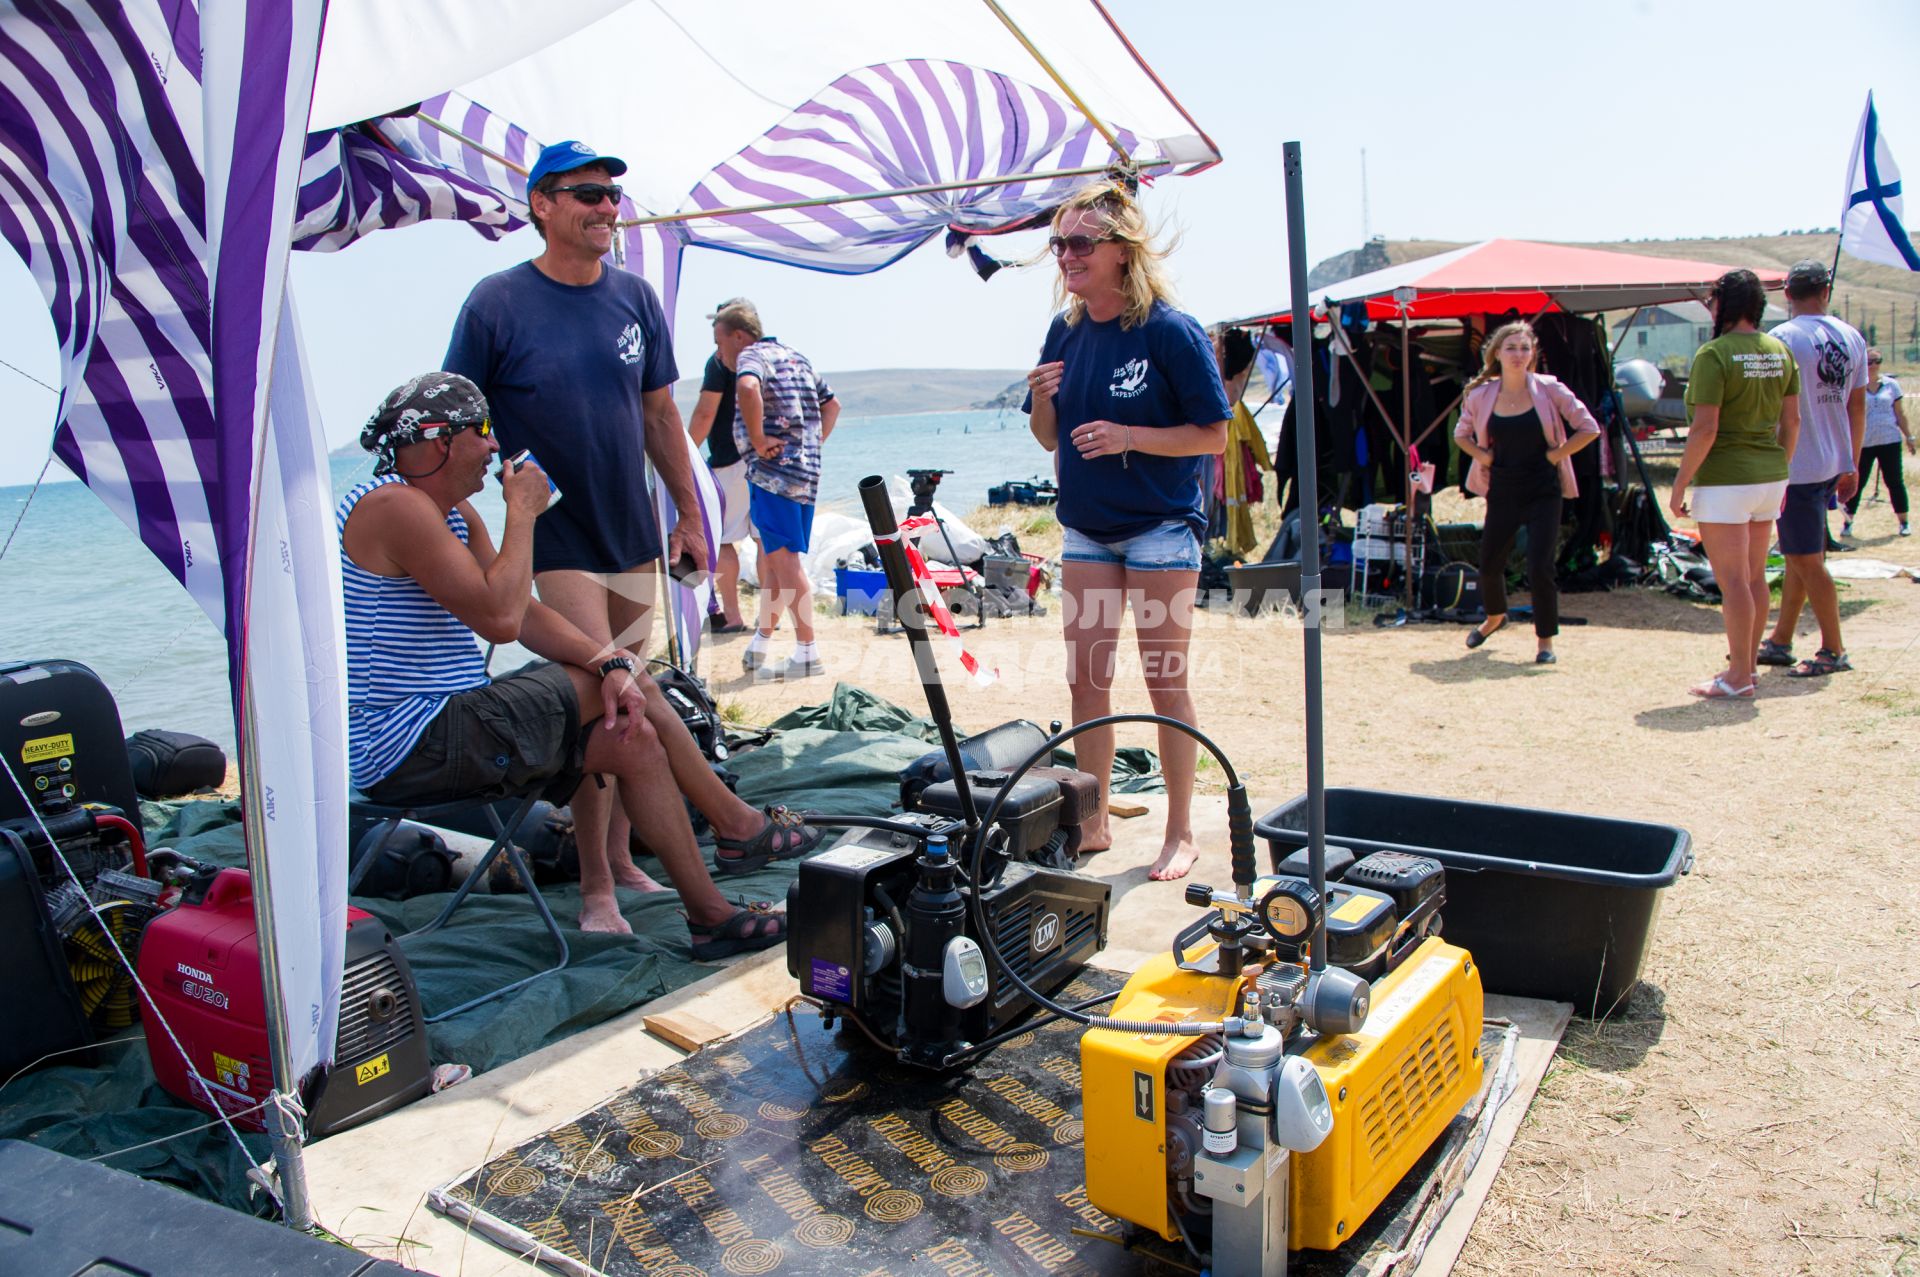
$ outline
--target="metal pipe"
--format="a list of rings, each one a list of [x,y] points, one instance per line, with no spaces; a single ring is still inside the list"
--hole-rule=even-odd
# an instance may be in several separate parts
[[[1413,572],[1413,542],[1418,496],[1412,465],[1411,380],[1410,347],[1410,324],[1404,303],[1401,307],[1400,326],[1402,405],[1400,437],[1403,455],[1401,470],[1404,475],[1403,488],[1405,495],[1405,536],[1404,540],[1406,577],[1405,605],[1410,611],[1416,604]]]
[[[910,568],[884,478],[874,474],[859,480],[858,489],[891,592],[896,618],[907,635],[928,705],[955,782],[964,822],[970,832],[978,828],[979,821],[938,666],[926,629],[920,596]]]
[[[996,0],[984,0],[987,6],[1049,76],[1074,106],[1102,136],[1116,155],[1126,158],[1127,154],[1115,135],[1094,113],[1066,81],[1049,60],[1018,26]]]
[[[1321,599],[1314,375],[1308,293],[1300,142],[1283,143],[1289,278],[1293,309],[1293,332],[1309,334],[1305,358],[1295,361],[1295,397],[1300,406],[1296,416],[1296,449],[1301,512],[1301,599],[1304,622],[1303,653],[1305,700],[1308,847],[1310,880],[1324,902],[1326,895],[1324,748],[1320,620]],[[1311,948],[1311,967],[1317,972],[1325,967],[1326,928],[1324,907],[1316,921]]]
[[[416,117],[424,123],[524,177],[529,176],[530,170],[513,161],[504,155],[461,133],[438,119],[423,112],[417,112]]]

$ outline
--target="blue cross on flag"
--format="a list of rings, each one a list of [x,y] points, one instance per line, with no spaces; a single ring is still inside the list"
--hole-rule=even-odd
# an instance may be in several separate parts
[[[1903,224],[1903,203],[1900,173],[1881,130],[1871,92],[1852,151],[1841,228],[1841,250],[1861,259],[1920,272],[1920,255]]]

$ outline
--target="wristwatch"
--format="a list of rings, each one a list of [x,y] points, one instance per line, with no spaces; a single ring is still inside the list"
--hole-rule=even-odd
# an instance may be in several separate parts
[[[599,666],[599,673],[602,678],[606,677],[617,669],[624,670],[630,675],[634,674],[638,668],[633,656],[624,653],[620,653],[613,656]]]

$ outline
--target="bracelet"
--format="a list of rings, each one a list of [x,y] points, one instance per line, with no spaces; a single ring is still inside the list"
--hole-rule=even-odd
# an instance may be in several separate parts
[[[599,674],[603,679],[618,669],[623,670],[630,675],[635,674],[637,667],[636,662],[630,654],[619,653],[609,658],[599,666]]]

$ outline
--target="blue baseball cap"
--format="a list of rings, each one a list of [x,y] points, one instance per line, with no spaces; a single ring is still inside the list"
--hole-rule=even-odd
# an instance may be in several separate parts
[[[528,175],[529,189],[550,174],[567,172],[591,165],[603,166],[614,178],[627,172],[628,165],[618,158],[599,154],[586,144],[576,140],[566,140],[544,147]]]

